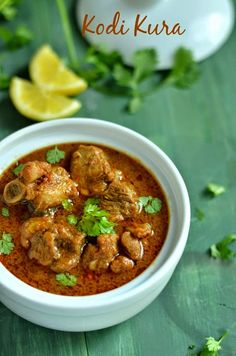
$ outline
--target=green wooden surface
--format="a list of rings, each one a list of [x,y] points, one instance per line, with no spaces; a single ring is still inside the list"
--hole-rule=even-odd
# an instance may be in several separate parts
[[[236,41],[236,29],[226,45],[215,55],[201,64],[202,76],[194,87],[186,91],[166,89],[149,97],[141,111],[133,117],[122,111],[125,100],[105,96],[90,90],[80,96],[84,106],[78,115],[86,117],[95,117],[121,124],[139,132],[160,146],[173,160],[185,179],[190,195],[192,209],[199,208],[205,212],[206,218],[200,222],[193,215],[188,243],[182,259],[166,289],[153,303],[137,316],[117,326],[105,330],[83,333],[65,333],[50,330],[36,326],[15,315],[0,303],[0,356],[48,356],[78,356],[184,356],[188,354],[188,345],[201,345],[207,335],[219,337],[225,329],[230,329],[230,336],[225,340],[222,355],[229,356],[236,356],[236,261],[225,263],[212,260],[206,253],[209,246],[229,232],[236,232],[235,214],[236,210]],[[47,41],[63,56],[67,54],[55,1],[42,0],[38,1],[24,0],[17,22],[26,21],[33,31],[35,38],[31,45],[3,57],[6,69],[11,73],[26,74],[28,59],[36,48]],[[18,114],[12,106],[6,93],[0,93],[0,139],[15,131],[32,123]],[[202,191],[206,184],[212,180],[227,185],[227,193],[215,199],[210,199],[203,196]],[[86,45],[79,37],[77,29],[74,23],[78,56],[83,55]],[[68,6],[73,19],[74,3],[68,0]]]

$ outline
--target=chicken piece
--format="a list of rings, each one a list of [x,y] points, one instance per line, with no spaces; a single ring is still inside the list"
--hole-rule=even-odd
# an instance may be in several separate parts
[[[31,247],[29,251],[28,255],[30,259],[36,259],[41,265],[46,266],[51,265],[55,259],[61,258],[60,257],[60,253],[57,246],[55,242],[56,234],[52,232],[48,231],[47,231],[43,233],[39,233],[34,235],[31,240]]]
[[[78,185],[80,193],[86,196],[101,195],[107,188],[109,184],[114,178],[114,174],[106,157],[102,149],[94,146],[90,146],[80,145],[78,150],[73,153],[71,164],[71,174],[72,178]]]
[[[110,267],[112,271],[113,272],[118,274],[119,273],[127,272],[127,271],[131,270],[134,266],[134,261],[124,256],[117,256],[112,262]]]
[[[61,167],[52,167],[50,173],[46,177],[39,185],[32,183],[32,186],[28,186],[27,192],[26,199],[31,201],[32,204],[36,211],[43,211],[48,208],[60,205],[63,200],[66,199],[75,197],[78,193],[74,182],[71,180],[69,175],[65,169]]]
[[[50,217],[44,216],[46,217],[37,217],[31,218],[23,223],[23,224],[20,229],[20,240],[21,244],[23,247],[28,249],[30,246],[30,240],[31,240],[33,236],[40,234],[41,235],[45,232],[51,229],[51,228],[53,224],[53,219]]]
[[[45,162],[33,161],[25,164],[24,168],[20,173],[18,178],[12,181],[6,185],[3,193],[4,201],[9,205],[18,203],[25,200],[31,203],[36,212],[45,211],[46,209],[60,205],[63,200],[66,199],[75,197],[78,193],[75,182],[70,179],[70,176],[64,168],[55,166],[54,167]]]
[[[79,263],[82,252],[85,242],[85,234],[81,233],[73,226],[69,225],[65,226],[61,223],[56,226],[58,235],[57,242],[61,254],[60,258],[53,263],[51,267],[52,270],[59,273],[60,272],[68,271],[73,268]]]
[[[154,234],[154,232],[151,225],[147,223],[139,224],[141,223],[132,223],[130,226],[126,227],[126,231],[127,230],[134,236],[140,239],[145,238]]]
[[[118,253],[118,242],[119,236],[115,234],[103,234],[97,237],[97,245],[89,244],[87,245],[84,252],[82,256],[82,263],[84,267],[89,269],[93,271],[101,272],[107,270],[110,264],[114,258]]]
[[[143,246],[141,241],[133,237],[132,237],[130,232],[124,232],[121,237],[121,243],[125,250],[125,251],[132,260],[138,260],[142,259],[143,255]]]
[[[21,179],[24,184],[28,184],[34,182],[40,178],[49,174],[51,170],[51,165],[46,162],[38,161],[30,161],[32,162],[27,162],[24,166],[22,170],[19,174],[19,178]]]
[[[61,220],[55,223],[51,217],[36,217],[28,220],[22,225],[20,233],[21,242],[22,246],[28,249],[29,258],[37,260],[41,265],[48,266],[55,272],[67,272],[76,266],[79,262],[85,241],[85,235],[77,231],[77,230],[74,226],[66,224],[66,222]]]
[[[109,186],[101,200],[101,207],[106,210],[111,214],[110,219],[114,221],[119,221],[135,216],[138,212],[138,201],[136,193],[131,185],[124,181],[120,181],[120,179],[115,179]]]

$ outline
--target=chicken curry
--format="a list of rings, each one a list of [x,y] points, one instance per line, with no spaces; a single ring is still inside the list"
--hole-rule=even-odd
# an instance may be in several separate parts
[[[156,258],[166,238],[169,222],[169,213],[166,197],[160,185],[148,170],[137,161],[123,153],[107,147],[89,144],[70,143],[41,149],[29,154],[7,169],[0,177],[0,262],[13,274],[24,282],[43,291],[63,295],[79,296],[90,295],[108,291],[123,285],[142,273]]]

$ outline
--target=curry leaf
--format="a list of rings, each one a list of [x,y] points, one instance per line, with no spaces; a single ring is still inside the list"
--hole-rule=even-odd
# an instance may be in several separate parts
[[[77,283],[77,277],[69,273],[60,273],[56,275],[56,281],[60,284],[64,286],[70,287],[74,287]]]
[[[2,236],[0,240],[0,254],[2,254],[9,255],[12,251],[14,247],[14,243],[12,241],[12,235],[9,233],[4,233],[6,232],[2,233]]]

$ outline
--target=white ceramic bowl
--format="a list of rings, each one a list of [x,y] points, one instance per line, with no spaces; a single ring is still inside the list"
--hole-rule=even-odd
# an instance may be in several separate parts
[[[108,122],[92,119],[80,119],[57,120],[30,126],[15,133],[3,140],[0,144],[0,173],[16,160],[22,156],[34,150],[50,145],[69,142],[86,142],[98,144],[103,144],[124,152],[131,156],[140,160],[158,179],[166,194],[170,210],[170,224],[167,237],[159,255],[151,265],[139,276],[127,284],[112,291],[90,296],[74,297],[54,295],[31,287],[15,277],[0,263],[0,301],[18,315],[34,323],[53,329],[68,331],[84,331],[100,329],[117,324],[133,316],[142,310],[156,298],[167,284],[183,252],[187,239],[190,222],[190,207],[188,194],[182,177],[172,162],[161,149],[139,134],[127,128]]]

